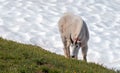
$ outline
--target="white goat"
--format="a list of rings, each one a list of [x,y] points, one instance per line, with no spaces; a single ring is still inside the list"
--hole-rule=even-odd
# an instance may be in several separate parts
[[[87,57],[86,59],[88,47],[87,43],[89,39],[89,34],[88,29],[86,24],[82,19],[82,18],[78,16],[71,13],[65,13],[64,16],[61,17],[58,23],[60,32],[61,34],[62,41],[64,46],[64,51],[65,57],[69,58],[71,57],[77,59],[78,59],[78,52],[81,46],[82,49],[82,52],[83,58],[86,62],[87,61]],[[72,55],[70,55],[70,46],[72,50]]]

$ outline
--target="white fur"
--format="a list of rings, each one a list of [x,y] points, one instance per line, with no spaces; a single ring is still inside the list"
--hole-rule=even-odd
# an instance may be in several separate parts
[[[65,57],[70,58],[70,44],[72,49],[73,49],[72,54],[77,59],[78,52],[80,47],[82,48],[83,59],[86,60],[88,46],[87,43],[89,39],[89,34],[88,29],[86,24],[82,19],[80,16],[75,15],[71,13],[65,13],[60,19],[58,23],[59,24],[59,28],[61,35],[62,40],[64,47],[64,51]],[[78,44],[78,48],[77,46]]]

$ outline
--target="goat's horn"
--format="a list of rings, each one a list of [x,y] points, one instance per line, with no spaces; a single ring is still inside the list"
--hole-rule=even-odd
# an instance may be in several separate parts
[[[70,40],[72,44],[73,42],[73,41],[71,37],[71,36],[70,34]]]

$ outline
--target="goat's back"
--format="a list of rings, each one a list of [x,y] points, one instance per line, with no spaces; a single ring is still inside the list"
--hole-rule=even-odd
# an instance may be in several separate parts
[[[58,23],[59,25],[59,29],[61,33],[61,35],[67,38],[71,37],[70,36],[70,34],[72,38],[74,38],[78,37],[78,36],[80,33],[83,23],[83,22],[82,18],[78,16],[71,13],[65,13],[63,17],[61,17]]]

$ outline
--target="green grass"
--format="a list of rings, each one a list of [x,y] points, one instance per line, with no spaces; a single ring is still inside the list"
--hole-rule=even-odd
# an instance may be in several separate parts
[[[117,73],[113,70],[111,70],[99,65],[92,63],[87,63],[83,61],[74,60],[72,59],[67,59],[63,57],[65,56],[61,56],[47,51],[37,46],[21,44],[16,42],[11,41],[0,38],[0,73]]]

